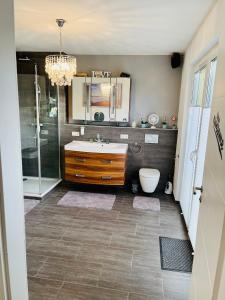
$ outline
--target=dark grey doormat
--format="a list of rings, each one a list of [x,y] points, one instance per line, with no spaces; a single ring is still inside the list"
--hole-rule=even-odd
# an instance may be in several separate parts
[[[161,269],[164,270],[179,272],[191,273],[192,271],[193,258],[192,251],[193,253],[191,242],[188,240],[183,240],[165,237],[159,237],[160,248],[161,262]]]

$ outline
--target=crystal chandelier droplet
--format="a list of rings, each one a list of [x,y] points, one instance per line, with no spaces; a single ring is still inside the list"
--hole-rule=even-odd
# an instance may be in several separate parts
[[[57,19],[56,21],[60,29],[60,53],[57,55],[48,55],[45,59],[45,69],[51,81],[51,85],[57,84],[55,85],[62,86],[71,85],[72,80],[74,75],[76,74],[76,70],[77,66],[75,57],[71,55],[66,55],[62,54],[62,42],[61,29],[63,26],[65,22],[65,20],[61,19]]]

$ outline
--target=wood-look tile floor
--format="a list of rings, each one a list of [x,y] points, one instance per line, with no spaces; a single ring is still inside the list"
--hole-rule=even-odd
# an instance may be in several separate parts
[[[190,274],[162,271],[160,265],[159,236],[165,236],[177,238],[187,238],[187,236],[180,213],[179,207],[170,196],[156,195],[160,198],[161,212],[148,212],[134,210],[132,206],[133,195],[125,191],[116,192],[117,196],[112,211],[75,208],[68,208],[57,206],[57,201],[70,189],[61,185],[54,190],[37,206],[26,216],[27,252],[29,287],[30,300],[186,300],[188,296],[188,291],[190,280]]]

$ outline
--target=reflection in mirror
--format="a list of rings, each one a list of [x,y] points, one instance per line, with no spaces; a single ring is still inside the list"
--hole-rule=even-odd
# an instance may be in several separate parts
[[[72,122],[82,121],[87,123],[96,122],[100,125],[106,122],[129,122],[130,91],[130,78],[124,78],[120,77],[116,78],[104,78],[82,77],[74,77],[72,84],[72,88],[70,92],[69,103],[69,121]]]

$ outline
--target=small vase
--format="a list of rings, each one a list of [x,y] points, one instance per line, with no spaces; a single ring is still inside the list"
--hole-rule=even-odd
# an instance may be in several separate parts
[[[135,120],[134,122],[133,120],[132,124],[132,128],[136,128],[137,125]]]

